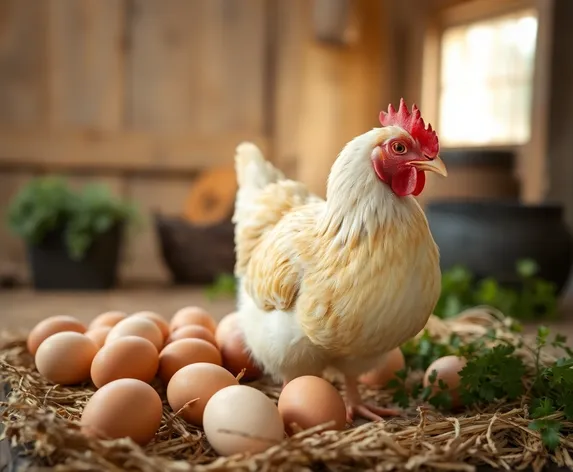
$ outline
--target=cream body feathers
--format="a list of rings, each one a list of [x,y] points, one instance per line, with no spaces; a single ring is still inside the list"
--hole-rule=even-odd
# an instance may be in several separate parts
[[[383,362],[385,354],[422,330],[438,299],[441,288],[438,250],[430,233],[424,213],[413,196],[398,198],[373,172],[370,156],[373,148],[390,136],[405,133],[401,128],[387,127],[374,129],[348,142],[332,167],[328,182],[326,201],[311,194],[302,183],[290,180],[266,161],[256,146],[246,142],[237,148],[236,167],[239,185],[234,218],[237,261],[235,273],[239,279],[238,319],[253,357],[276,379],[288,380],[301,375],[320,375],[325,368],[334,368],[347,375],[358,375]]]

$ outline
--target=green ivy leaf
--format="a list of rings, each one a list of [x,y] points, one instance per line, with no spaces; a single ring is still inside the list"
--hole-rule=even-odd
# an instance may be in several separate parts
[[[546,398],[535,401],[536,405],[532,412],[532,418],[541,418],[549,416],[555,412],[555,410],[551,399]]]
[[[408,408],[410,404],[410,398],[407,391],[404,389],[399,389],[393,393],[393,402],[402,408]]]

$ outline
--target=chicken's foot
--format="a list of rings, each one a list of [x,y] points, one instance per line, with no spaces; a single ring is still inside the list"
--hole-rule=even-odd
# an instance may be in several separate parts
[[[382,420],[382,416],[396,416],[400,415],[400,411],[396,409],[384,408],[375,405],[365,404],[362,400],[358,388],[357,380],[353,377],[345,376],[346,394],[346,408],[347,422],[352,423],[355,415],[373,421],[377,421]]]

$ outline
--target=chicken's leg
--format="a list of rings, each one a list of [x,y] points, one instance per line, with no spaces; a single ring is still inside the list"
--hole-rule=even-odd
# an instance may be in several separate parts
[[[347,422],[352,423],[355,414],[369,420],[375,421],[382,420],[382,416],[397,416],[401,413],[396,409],[383,408],[376,406],[363,403],[359,392],[356,378],[351,376],[345,376],[346,394],[346,400]]]

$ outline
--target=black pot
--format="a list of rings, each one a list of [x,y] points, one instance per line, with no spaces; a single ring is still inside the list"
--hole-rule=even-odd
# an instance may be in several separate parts
[[[465,147],[463,148],[444,148],[440,150],[440,156],[448,168],[463,167],[485,167],[501,169],[509,173],[513,172],[515,161],[515,151],[512,149],[496,148],[478,147]]]
[[[199,285],[212,284],[221,274],[233,274],[235,261],[234,225],[230,219],[206,226],[192,224],[182,218],[155,214],[154,219],[163,261],[170,272],[173,283],[183,285]]]
[[[123,232],[123,226],[116,226],[97,238],[82,259],[78,261],[71,259],[67,252],[63,232],[59,231],[49,234],[40,245],[28,247],[28,255],[31,268],[34,288],[38,290],[104,290],[112,288],[116,284],[117,278],[118,264]]]
[[[573,241],[568,228],[564,221],[562,206],[550,204],[526,205],[511,201],[479,201],[444,201],[428,203],[426,213],[433,236],[440,249],[442,270],[446,270],[456,265],[463,265],[479,278],[491,276],[497,279],[502,285],[515,286],[519,281],[516,271],[516,263],[521,259],[529,258],[535,260],[540,268],[538,275],[556,284],[560,293],[567,283],[573,261]]]
[[[429,175],[424,192],[420,197],[420,201],[427,203],[433,201],[477,199],[476,198],[492,200],[509,199],[519,199],[519,182],[514,173],[516,154],[513,149],[471,147],[469,148],[445,148],[440,150],[440,155],[448,170],[448,178],[444,179],[438,176]]]

